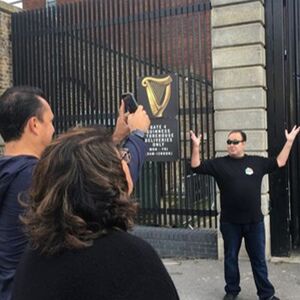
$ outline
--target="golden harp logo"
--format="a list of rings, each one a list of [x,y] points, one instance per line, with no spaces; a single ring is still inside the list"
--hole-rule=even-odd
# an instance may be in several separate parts
[[[152,77],[146,77],[142,79],[141,84],[145,89],[147,94],[148,100],[153,116],[158,117],[162,117],[164,112],[164,111],[169,103],[171,95],[171,88],[172,78],[169,74],[168,76],[162,78]]]

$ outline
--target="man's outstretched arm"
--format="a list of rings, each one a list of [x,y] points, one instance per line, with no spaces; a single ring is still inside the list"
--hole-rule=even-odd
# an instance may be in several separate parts
[[[277,163],[279,167],[284,167],[287,161],[293,144],[296,137],[300,130],[300,127],[294,126],[290,133],[286,130],[285,129],[286,142],[281,151],[277,157]]]
[[[198,137],[193,133],[195,132],[191,131],[190,130],[190,134],[192,142],[192,150],[191,163],[191,167],[194,168],[200,166],[201,162],[200,152],[201,136],[200,134]]]

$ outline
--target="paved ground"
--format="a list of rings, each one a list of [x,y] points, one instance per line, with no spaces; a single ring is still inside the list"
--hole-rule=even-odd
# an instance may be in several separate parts
[[[213,260],[183,260],[165,259],[164,263],[173,279],[178,291],[181,300],[215,300],[222,299],[224,295],[223,261]],[[275,287],[277,296],[282,300],[300,300],[300,263],[282,262],[275,259],[268,263],[269,269],[269,278]],[[238,300],[257,300],[256,291],[251,270],[250,263],[246,260],[240,261],[241,285],[242,290],[239,296]]]

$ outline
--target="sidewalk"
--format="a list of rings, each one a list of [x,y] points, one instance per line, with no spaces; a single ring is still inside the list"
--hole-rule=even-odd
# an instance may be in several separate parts
[[[176,286],[181,300],[221,300],[224,295],[223,261],[215,260],[186,260],[164,259],[164,263],[170,274]],[[275,288],[277,296],[282,300],[300,300],[300,263],[295,263],[279,262],[276,259],[275,262],[268,262],[269,278]],[[242,291],[239,296],[238,300],[257,300],[256,291],[249,261],[245,260],[240,260],[241,286]]]

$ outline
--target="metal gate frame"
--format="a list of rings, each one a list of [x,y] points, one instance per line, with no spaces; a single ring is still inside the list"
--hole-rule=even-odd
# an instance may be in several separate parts
[[[300,69],[299,48],[300,34],[299,30],[300,16],[300,3],[296,0],[265,0],[266,20],[267,71],[268,127],[269,149],[269,156],[277,156],[282,147],[285,142],[284,129],[290,130],[292,126],[299,123],[300,116],[299,93],[299,79]],[[299,223],[300,217],[299,194],[300,164],[299,159],[300,141],[298,137],[294,144],[287,167],[284,168],[270,175],[270,189],[271,209],[270,213],[271,223],[271,252],[273,256],[289,256],[292,250],[299,248],[300,244],[299,235]]]

